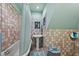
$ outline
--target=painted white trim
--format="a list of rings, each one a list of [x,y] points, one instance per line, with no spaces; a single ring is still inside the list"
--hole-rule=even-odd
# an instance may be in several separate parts
[[[47,4],[44,9],[42,14],[42,18],[44,18],[46,16],[47,6]]]
[[[31,39],[28,50],[23,56],[27,56],[29,54],[31,47],[32,41]]]
[[[53,10],[54,6],[56,5],[51,4],[47,4],[47,8],[46,15],[46,29],[48,29],[49,24],[53,16],[54,10]],[[52,11],[50,12],[49,13],[50,8]],[[53,8],[51,8],[52,6]]]
[[[43,11],[42,16],[42,26],[43,24],[43,20],[45,16],[46,18],[47,9],[47,3]],[[42,27],[44,28],[42,29],[46,29],[48,27],[46,26],[47,24],[47,19],[46,19],[46,25]]]

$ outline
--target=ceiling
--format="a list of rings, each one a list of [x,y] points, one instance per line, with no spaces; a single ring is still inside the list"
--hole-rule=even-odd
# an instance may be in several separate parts
[[[29,4],[31,12],[35,12],[42,13],[43,10],[46,4],[44,3],[31,3]],[[22,3],[15,3],[14,6],[15,4],[16,8],[18,8],[21,13],[23,9],[23,8],[22,4],[23,5]]]
[[[28,4],[30,5],[31,12],[42,12],[46,4],[44,3],[32,3]]]

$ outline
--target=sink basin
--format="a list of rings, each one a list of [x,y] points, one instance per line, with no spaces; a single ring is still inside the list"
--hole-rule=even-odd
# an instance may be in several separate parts
[[[33,35],[33,37],[42,37],[44,35]]]
[[[44,35],[34,35],[32,36],[36,38],[36,49],[39,50],[39,38],[43,36]]]

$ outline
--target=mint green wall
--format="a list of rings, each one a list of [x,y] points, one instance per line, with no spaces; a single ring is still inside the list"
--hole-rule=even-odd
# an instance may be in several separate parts
[[[21,13],[23,9],[23,4],[21,3],[17,3],[15,4],[20,11]]]
[[[23,4],[21,3],[14,3],[12,4],[18,12],[22,14],[23,6]]]
[[[49,19],[51,19],[49,23],[48,28],[49,28],[56,29],[54,28],[58,29],[56,28],[61,29],[61,28],[64,29],[69,28],[67,29],[75,28],[79,28],[79,4],[73,4],[75,3],[71,4],[63,3],[65,4],[52,4],[52,6],[49,11],[49,12],[53,11],[53,13],[51,16],[53,17]],[[52,9],[53,7],[53,10]]]

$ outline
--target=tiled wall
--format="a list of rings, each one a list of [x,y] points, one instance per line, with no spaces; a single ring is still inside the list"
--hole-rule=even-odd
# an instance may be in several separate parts
[[[43,33],[44,37],[44,46],[48,46],[47,47],[50,45],[54,46],[61,49],[61,55],[69,55],[67,56],[74,55],[79,55],[79,47],[76,46],[76,44],[79,44],[79,39],[76,41],[72,41],[69,36],[70,33],[74,31],[77,32],[79,32],[79,30],[73,29],[48,29],[43,31],[45,32]],[[78,49],[77,50],[77,48],[78,48]]]
[[[2,17],[1,21],[2,20],[1,22],[2,24],[1,33],[2,31],[2,39],[3,37],[2,44],[2,51],[9,47],[10,46],[19,39],[19,25],[20,15],[19,14],[12,5],[13,4],[1,4],[2,6],[1,10],[2,8],[2,15],[0,11],[0,13]],[[0,18],[1,18],[1,17],[0,16]]]
[[[1,3],[0,5],[0,33],[1,31]]]

